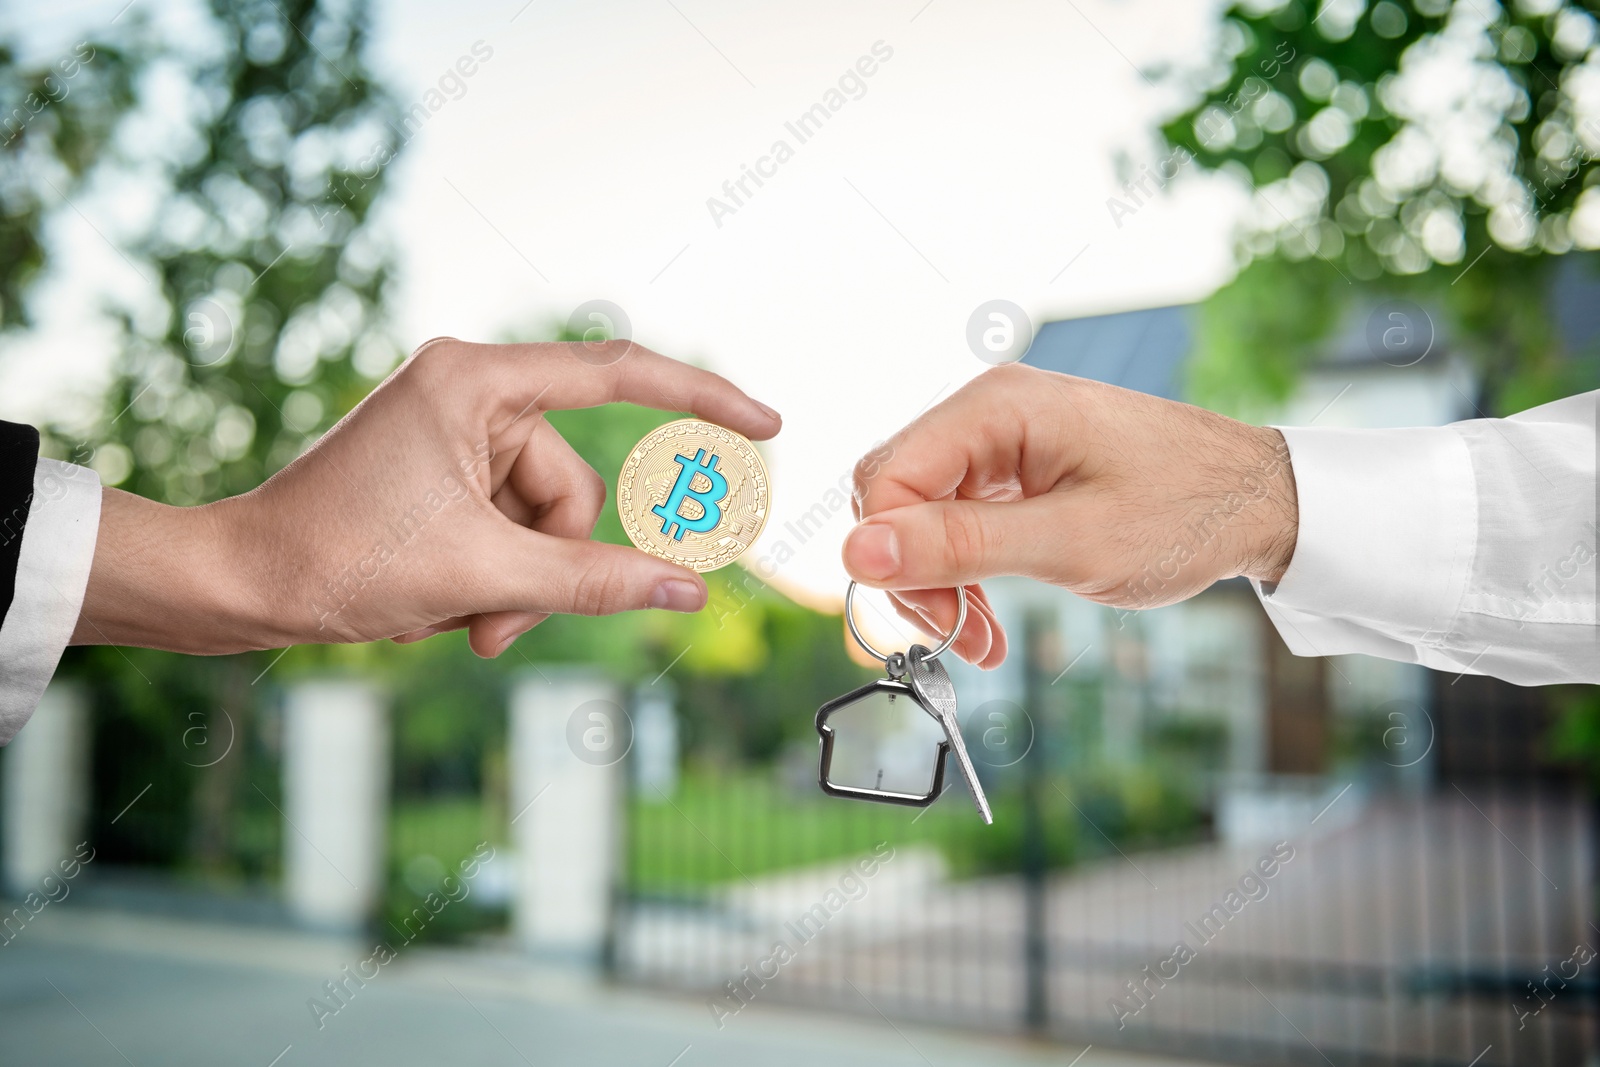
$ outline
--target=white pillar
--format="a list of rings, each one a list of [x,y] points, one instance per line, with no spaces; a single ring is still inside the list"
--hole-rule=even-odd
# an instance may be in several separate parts
[[[678,724],[674,709],[674,693],[669,682],[664,679],[650,685],[641,685],[633,693],[634,746],[629,759],[632,769],[632,784],[638,795],[648,802],[661,803],[676,792],[678,781],[679,739]]]
[[[373,912],[381,894],[386,838],[390,750],[385,698],[376,687],[363,681],[323,681],[301,682],[290,687],[286,698],[284,742],[285,888],[292,913],[308,926],[347,931],[358,930]]]
[[[47,687],[33,715],[4,750],[4,882],[16,894],[34,890],[45,875],[56,873],[59,862],[72,856],[82,840],[89,797],[90,729],[88,699],[83,689],[70,683],[52,683]]]
[[[511,835],[518,865],[512,924],[520,945],[541,955],[594,964],[601,958],[609,928],[611,897],[617,867],[621,773],[619,765],[632,745],[632,729],[617,686],[593,671],[548,669],[518,681],[511,694]]]

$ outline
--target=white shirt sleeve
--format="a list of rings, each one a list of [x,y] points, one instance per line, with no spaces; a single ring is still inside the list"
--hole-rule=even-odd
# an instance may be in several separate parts
[[[23,530],[13,600],[0,627],[0,746],[8,743],[31,716],[70,639],[80,613],[97,540],[101,498],[100,483],[95,471],[42,457],[37,462],[27,522]]]
[[[1597,418],[1600,390],[1554,402],[1505,419],[1472,420],[1443,427],[1388,430],[1280,428],[1288,443],[1299,502],[1299,536],[1290,566],[1277,586],[1255,583],[1264,607],[1291,651],[1299,655],[1367,654],[1457,673],[1487,674],[1523,685],[1600,682],[1600,627],[1597,623]]]

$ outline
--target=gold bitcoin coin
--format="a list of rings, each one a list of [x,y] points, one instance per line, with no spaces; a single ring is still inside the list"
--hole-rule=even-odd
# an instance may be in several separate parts
[[[771,506],[768,474],[754,446],[740,434],[706,421],[678,420],[655,429],[637,444],[624,463],[618,480],[617,505],[622,524],[631,542],[644,551],[703,573],[729,564],[748,549],[765,525]]]

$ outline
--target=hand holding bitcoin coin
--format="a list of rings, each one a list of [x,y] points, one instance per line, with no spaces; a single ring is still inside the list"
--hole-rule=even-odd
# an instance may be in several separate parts
[[[623,527],[634,545],[646,552],[703,573],[726,565],[747,550],[764,527],[770,508],[770,484],[764,464],[751,442],[736,432],[710,422],[688,419],[659,426],[637,444],[623,465],[618,482],[617,505]]]
[[[299,609],[311,623],[296,630],[297,616],[270,633],[240,638],[241,647],[277,647],[273,642],[423,638],[452,629],[469,628],[474,651],[492,657],[550,613],[597,614],[651,608],[690,612],[703,608],[707,587],[695,570],[665,556],[591,538],[606,502],[607,481],[542,416],[548,411],[626,402],[695,415],[755,439],[771,438],[782,425],[778,415],[713,373],[668,359],[631,342],[596,342],[577,355],[567,343],[486,346],[442,338],[423,347],[348,419],[320,440],[315,461],[301,462],[241,501],[252,537],[251,563],[293,551],[298,563],[259,567],[268,574],[293,574],[302,585],[260,596],[261,602],[322,605],[322,616]],[[693,533],[704,521],[696,493],[718,506],[719,530],[728,530],[751,490],[748,474],[720,439],[706,446],[727,486],[727,500],[707,495],[710,476],[693,477],[677,503],[685,521],[682,546],[722,535]],[[352,494],[349,472],[366,472],[370,490]],[[302,517],[287,525],[279,515]],[[312,514],[338,517],[311,522]]]

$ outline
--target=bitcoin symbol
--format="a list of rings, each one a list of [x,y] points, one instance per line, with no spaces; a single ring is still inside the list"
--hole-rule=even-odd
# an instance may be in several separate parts
[[[706,459],[706,450],[699,448],[692,459],[681,454],[673,457],[680,467],[680,472],[666,503],[652,507],[652,512],[663,520],[661,533],[681,541],[685,532],[706,533],[715,528],[721,518],[719,503],[728,493],[728,485],[724,476],[716,469],[720,458],[715,454]],[[692,499],[702,507],[702,514],[698,519],[685,517],[680,510],[686,497]],[[693,480],[696,474],[704,475],[709,483],[704,491],[693,489]]]
[[[625,532],[634,545],[654,555],[702,572],[725,566],[747,550],[761,533],[770,509],[768,477],[760,457],[750,442],[731,430],[700,420],[688,419],[665,424],[645,436],[632,450],[618,475],[617,508]]]

